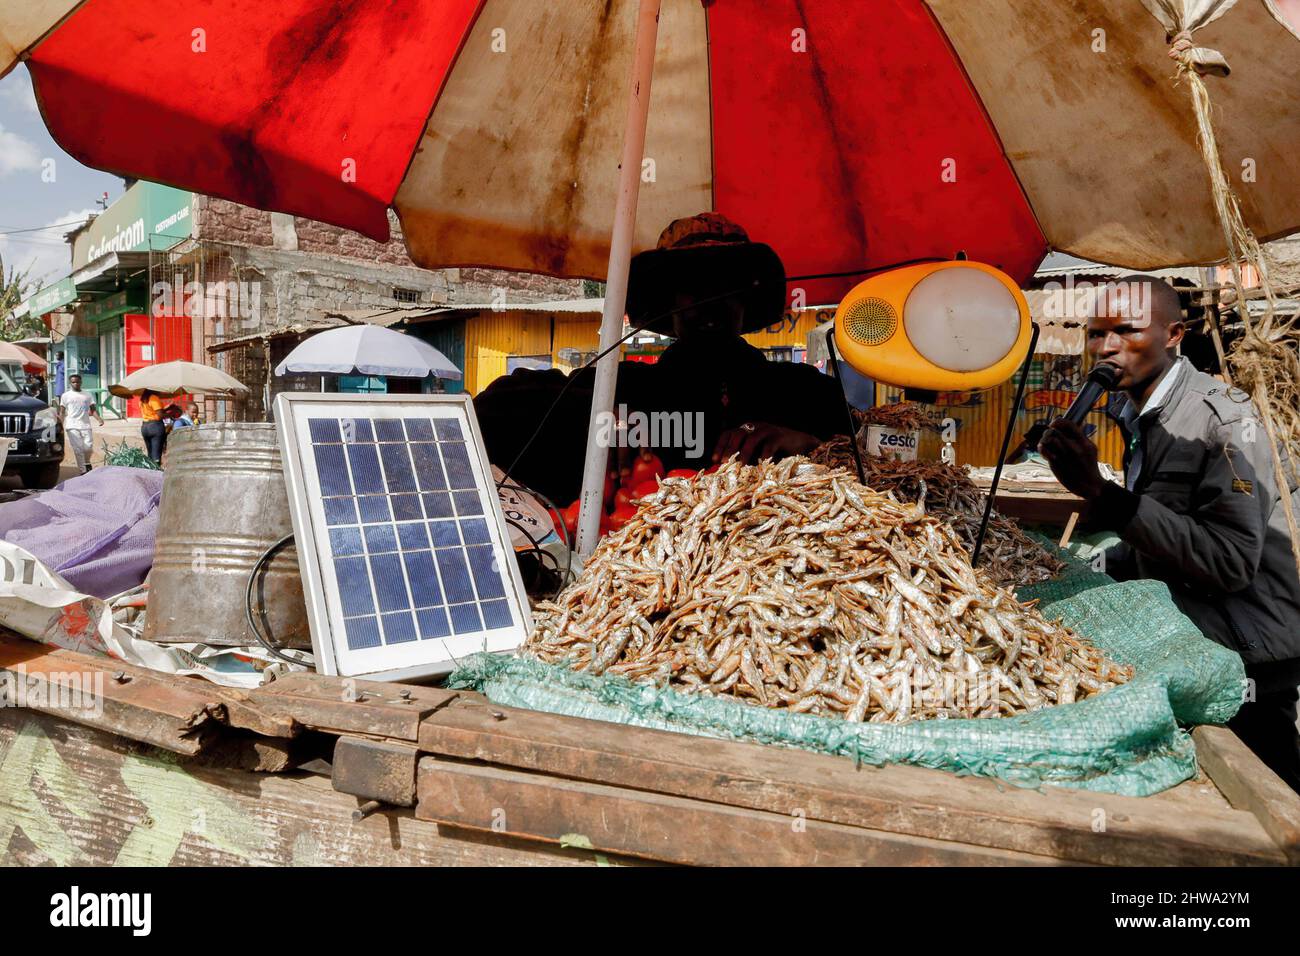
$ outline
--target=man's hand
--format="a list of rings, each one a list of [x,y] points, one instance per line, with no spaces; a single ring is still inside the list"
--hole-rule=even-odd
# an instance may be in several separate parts
[[[793,455],[808,454],[821,443],[817,437],[804,432],[760,422],[752,422],[727,431],[720,436],[713,454],[713,462],[724,462],[734,454],[748,465],[763,459],[770,458],[776,460]]]
[[[1066,489],[1086,500],[1093,500],[1101,494],[1107,483],[1100,473],[1098,451],[1095,444],[1086,437],[1078,424],[1061,419],[1051,423],[1039,444],[1040,451],[1049,464],[1055,476]]]

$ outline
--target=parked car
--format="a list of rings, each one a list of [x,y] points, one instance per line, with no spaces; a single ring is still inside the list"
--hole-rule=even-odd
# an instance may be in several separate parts
[[[3,475],[18,474],[27,488],[48,489],[58,483],[64,452],[64,437],[57,411],[40,398],[27,394],[27,377],[18,364],[0,364],[0,436],[9,439],[12,443],[3,467]]]

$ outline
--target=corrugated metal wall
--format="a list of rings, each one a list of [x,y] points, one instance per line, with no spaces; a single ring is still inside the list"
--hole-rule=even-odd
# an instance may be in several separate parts
[[[573,349],[585,353],[599,351],[600,318],[567,319],[562,315],[556,315],[554,322],[554,333],[552,357],[555,367],[568,371],[575,367],[560,358],[561,349]]]
[[[466,323],[464,319],[452,319],[438,322],[417,323],[405,330],[410,334],[428,343],[441,352],[459,368],[466,373],[465,346]],[[465,381],[459,382],[444,380],[443,385],[448,393],[459,393],[463,391],[472,391],[468,386],[468,373]]]
[[[990,466],[996,463],[1007,421],[1015,395],[1018,376],[994,389],[972,393],[941,393],[936,403],[922,406],[936,425],[951,417],[956,423],[957,462],[977,467]],[[1031,424],[1049,417],[1059,417],[1069,407],[1092,363],[1089,356],[1065,356],[1039,353],[1032,364],[1023,407],[1012,434],[1011,447],[1016,447]],[[1117,469],[1121,468],[1124,446],[1122,432],[1103,409],[1087,415],[1085,426],[1098,446],[1100,459]],[[938,432],[927,431],[922,437],[918,453],[922,458],[937,458],[943,443]],[[902,401],[900,389],[887,385],[878,390],[878,405]],[[1108,401],[1115,402],[1119,396],[1112,396]]]
[[[506,311],[483,311],[467,319],[465,327],[465,387],[472,394],[477,394],[497,377],[507,374],[507,357],[513,355],[548,355],[552,353],[550,316]]]
[[[835,313],[835,307],[821,307],[784,312],[781,322],[758,332],[748,334],[743,337],[751,344],[761,349],[784,347],[806,348],[808,335],[818,324],[833,320]]]

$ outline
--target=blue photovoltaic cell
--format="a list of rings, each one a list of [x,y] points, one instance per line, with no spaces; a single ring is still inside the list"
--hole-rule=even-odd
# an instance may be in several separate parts
[[[375,439],[373,428],[369,419],[343,419],[341,423],[341,429],[344,434],[344,441],[362,443],[374,443]]]
[[[354,488],[357,494],[385,493],[384,479],[380,469],[376,445],[354,444],[347,446]]]
[[[376,595],[381,613],[411,606],[402,569],[402,559],[396,553],[370,556],[369,561],[373,576]]]
[[[397,613],[380,615],[383,628],[385,641],[389,644],[413,641],[417,639],[412,613],[408,611]]]
[[[400,548],[403,552],[427,549],[430,547],[428,535],[423,524],[417,523],[405,523],[397,525],[397,530]]]
[[[397,536],[393,526],[389,524],[378,524],[364,527],[366,545],[368,553],[375,554],[386,552],[392,552],[397,550]]]
[[[379,448],[383,464],[387,488],[390,493],[413,492],[417,490],[415,480],[407,447],[403,444],[380,444]]]
[[[444,444],[441,447],[443,462],[445,467],[450,489],[472,489],[476,487],[465,444],[457,442]]]
[[[421,496],[426,516],[432,518],[452,517],[453,513],[451,497],[448,492],[431,492]]]
[[[360,520],[364,523],[382,522],[391,520],[391,515],[388,498],[381,496],[366,496],[357,499],[360,516]]]
[[[419,496],[414,494],[399,494],[392,497],[391,501],[394,520],[401,521],[419,520],[423,518],[423,513]]]
[[[474,453],[458,420],[430,416],[398,418],[309,418],[308,423],[328,531],[326,538],[338,586],[348,648],[363,649],[511,627],[515,624],[506,577],[494,559],[493,532],[470,457]]]
[[[509,602],[505,600],[485,601],[481,606],[485,628],[490,629],[509,627],[512,623],[512,618],[509,607]]]
[[[478,631],[483,629],[478,610],[474,604],[450,605],[449,610],[453,632],[458,634]]]
[[[413,551],[403,556],[410,585],[414,607],[428,607],[442,604],[437,574],[431,551]]]
[[[327,525],[334,525],[353,524],[357,523],[357,513],[354,499],[350,497],[323,498],[324,509]]]
[[[434,441],[434,432],[431,419],[406,418],[404,422],[408,441],[421,442]]]
[[[334,563],[343,614],[347,617],[374,613],[374,605],[367,570],[366,560],[363,556],[355,558],[335,558]]]
[[[461,542],[455,521],[432,521],[427,525],[434,548],[454,546],[459,546]]]
[[[411,445],[411,455],[416,472],[419,477],[420,488],[424,491],[438,491],[446,488],[447,484],[443,471],[436,444],[422,442]]]
[[[378,624],[374,617],[365,617],[344,620],[348,647],[353,650],[377,647],[381,645]]]
[[[452,493],[457,514],[462,516],[482,515],[483,510],[479,493],[475,491],[458,491]]]
[[[321,487],[322,496],[351,495],[353,490],[349,481],[343,447],[336,445],[315,445],[314,454]]]
[[[444,637],[450,635],[450,627],[445,608],[441,607],[416,610],[417,627],[421,639],[427,639]]]
[[[313,444],[338,443],[342,441],[339,425],[337,419],[309,419],[309,426],[310,433]]]
[[[467,548],[468,558],[480,599],[503,597],[505,593],[500,574],[495,566],[491,546],[484,545]]]
[[[337,557],[359,555],[363,553],[361,529],[354,527],[337,527],[330,529],[329,533],[332,553]]]
[[[435,552],[444,590],[449,602],[453,603],[468,602],[475,600],[469,572],[462,549],[446,548]]]

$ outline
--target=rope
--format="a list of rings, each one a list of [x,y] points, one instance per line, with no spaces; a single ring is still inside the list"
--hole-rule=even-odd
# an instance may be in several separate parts
[[[1276,300],[1263,250],[1241,213],[1239,201],[1223,168],[1213,123],[1211,98],[1202,74],[1220,70],[1196,56],[1191,30],[1181,30],[1171,39],[1168,55],[1177,62],[1177,78],[1188,80],[1199,131],[1198,143],[1209,177],[1216,214],[1224,236],[1238,310],[1245,334],[1234,344],[1223,372],[1231,386],[1234,382],[1252,397],[1264,424],[1270,446],[1274,474],[1290,535],[1291,548],[1300,574],[1300,532],[1290,492],[1290,484],[1282,461],[1279,437],[1289,451],[1294,466],[1300,446],[1300,348],[1300,337],[1293,320],[1275,324]],[[1265,299],[1265,313],[1258,323],[1251,319],[1243,290],[1241,266],[1243,259],[1255,267]]]

